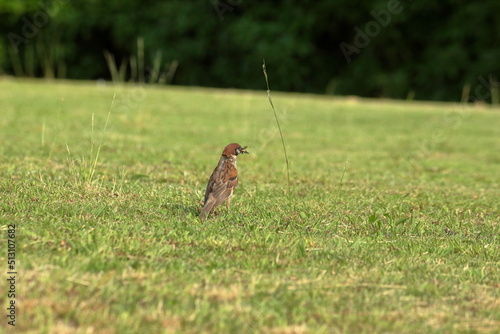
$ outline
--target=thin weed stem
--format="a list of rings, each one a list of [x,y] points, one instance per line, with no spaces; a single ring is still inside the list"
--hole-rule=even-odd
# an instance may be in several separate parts
[[[100,140],[99,145],[96,152],[95,157],[93,155],[95,142],[94,141],[94,112],[92,115],[92,123],[91,138],[90,159],[91,163],[89,172],[88,181],[87,179],[88,184],[91,184],[94,176],[99,157],[100,151],[103,146],[104,136],[107,129],[111,113],[115,101],[116,95],[115,91],[107,116],[106,121],[104,125]]]
[[[345,162],[341,177],[340,178],[338,185],[338,191],[337,198],[341,197],[340,196],[340,193],[343,183],[344,176],[347,169],[347,166],[349,161],[349,157],[348,157]]]
[[[266,70],[265,59],[263,59],[263,64],[262,66],[267,88],[267,93],[269,101],[273,111],[280,135],[281,140],[284,153],[287,175],[287,180],[288,196],[292,195],[291,194],[290,189],[290,181],[289,162],[284,139],[283,135],[277,114],[271,97],[269,85],[268,80],[268,76]]]

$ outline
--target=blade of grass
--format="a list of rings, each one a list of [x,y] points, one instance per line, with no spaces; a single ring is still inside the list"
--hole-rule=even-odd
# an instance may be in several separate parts
[[[138,37],[137,42],[137,53],[138,69],[137,74],[138,72],[138,82],[140,83],[144,83],[144,40],[142,37]]]
[[[11,63],[12,68],[16,77],[20,77],[24,76],[24,71],[23,66],[21,60],[21,58],[17,49],[11,46],[8,47]]]
[[[175,60],[173,61],[172,61],[169,67],[166,77],[166,83],[169,84],[172,82],[174,75],[179,64],[180,63],[176,60]]]
[[[267,88],[267,93],[270,104],[272,108],[273,112],[278,128],[280,135],[281,140],[285,159],[287,175],[287,180],[288,196],[290,196],[290,183],[289,162],[286,147],[283,135],[277,114],[271,97],[269,85],[268,80],[268,76],[266,70],[265,59],[263,59],[263,64],[262,66]]]
[[[340,196],[340,192],[343,184],[343,181],[347,167],[347,166],[349,162],[349,157],[348,157],[345,162],[341,177],[340,178],[338,185],[338,191],[337,198],[341,197]]]
[[[92,121],[91,140],[91,144],[90,159],[91,163],[90,167],[88,180],[87,181],[90,185],[94,176],[99,156],[101,148],[103,147],[104,136],[108,125],[111,113],[115,100],[116,96],[116,92],[115,92],[110,106],[100,139],[99,145],[96,152],[95,157],[93,157],[94,143],[94,112],[92,115]]]
[[[155,55],[153,64],[153,68],[151,73],[148,79],[148,83],[157,83],[160,75],[161,65],[162,55],[162,51],[158,50]]]
[[[111,76],[113,82],[115,83],[119,82],[120,78],[119,77],[119,72],[117,68],[116,62],[113,54],[106,50],[104,50],[104,54]]]

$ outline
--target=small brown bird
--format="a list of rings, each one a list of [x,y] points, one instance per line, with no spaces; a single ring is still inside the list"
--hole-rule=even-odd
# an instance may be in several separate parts
[[[227,201],[227,208],[229,209],[231,199],[234,189],[238,184],[238,172],[236,166],[236,157],[241,153],[249,154],[245,147],[241,147],[238,143],[233,143],[226,146],[222,153],[222,155],[217,166],[214,170],[208,182],[205,195],[204,206],[201,210],[200,215],[200,219],[206,219],[213,210],[219,206],[225,201]]]

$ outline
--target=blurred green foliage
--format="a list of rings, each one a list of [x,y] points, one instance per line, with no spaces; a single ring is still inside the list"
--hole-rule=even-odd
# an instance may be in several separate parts
[[[190,1],[172,0],[165,1],[143,0],[33,0],[15,1],[1,0],[0,5],[0,71],[8,75],[64,77],[76,79],[111,79],[111,74],[103,52],[109,51],[118,65],[123,64],[130,79],[134,66],[147,77],[155,61],[162,61],[161,71],[167,72],[169,64],[175,61],[179,63],[172,84],[255,89],[266,89],[261,68],[263,57],[268,65],[271,89],[275,90],[383,97],[458,101],[468,94],[474,100],[492,101],[491,91],[498,88],[497,80],[500,75],[500,2],[496,0],[474,2],[463,0],[432,1],[428,0],[361,0],[356,2],[336,0],[301,1],[197,0]],[[138,46],[138,38],[144,41],[144,59],[141,67]],[[348,45],[354,52],[346,56],[340,45]]]

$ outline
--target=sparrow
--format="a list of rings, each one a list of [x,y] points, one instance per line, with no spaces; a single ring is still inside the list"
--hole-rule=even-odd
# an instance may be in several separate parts
[[[206,189],[204,201],[204,206],[201,210],[200,215],[200,219],[206,219],[213,210],[221,205],[225,200],[229,211],[230,201],[235,187],[236,188],[238,184],[238,172],[236,166],[236,158],[241,153],[247,154],[249,153],[246,148],[236,143],[231,143],[224,148],[222,155],[217,166],[210,177]]]

